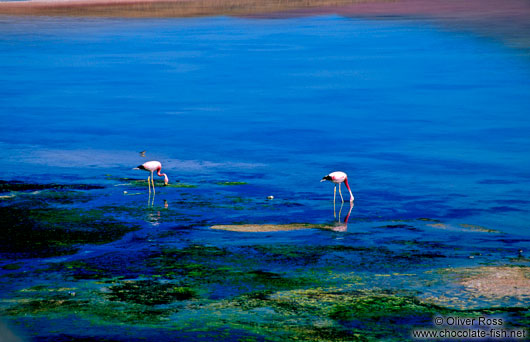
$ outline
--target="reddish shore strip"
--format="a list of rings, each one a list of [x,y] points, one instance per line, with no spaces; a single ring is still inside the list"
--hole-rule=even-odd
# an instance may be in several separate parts
[[[477,19],[499,19],[525,21],[530,27],[530,2],[526,0],[410,0],[259,0],[31,0],[29,1],[14,1],[0,2],[0,14],[27,15],[62,15],[134,17],[180,17],[218,15],[247,15],[291,11],[298,11],[308,13],[329,13],[333,12],[341,15],[382,16],[412,16],[443,17]]]
[[[32,0],[30,1],[0,2],[0,15],[69,16],[96,17],[190,17],[222,15],[256,17],[288,17],[319,14],[336,14],[348,17],[367,18],[389,18],[402,17],[429,19],[447,27],[468,30],[481,35],[498,39],[512,46],[522,49],[529,55],[530,49],[530,0],[354,0]]]
[[[259,0],[61,0],[57,1],[51,0],[35,0],[31,1],[0,2],[0,14],[15,15],[40,15],[63,16],[92,16],[115,17],[187,17],[221,15],[231,15],[238,16],[308,9],[313,9],[325,7],[330,8],[346,6],[371,1],[377,2],[386,0],[277,0],[273,1]]]

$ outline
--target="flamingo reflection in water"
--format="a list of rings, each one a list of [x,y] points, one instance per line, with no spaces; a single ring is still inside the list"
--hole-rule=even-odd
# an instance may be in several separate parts
[[[338,220],[334,222],[333,227],[332,225],[331,230],[339,232],[346,232],[347,230],[348,221],[351,213],[354,206],[354,202],[350,202],[350,205],[349,210],[346,216],[345,217],[343,222],[341,222],[341,214],[344,204],[344,202],[342,202],[340,207],[338,217],[336,214],[336,207],[334,203],[334,218],[338,219]]]

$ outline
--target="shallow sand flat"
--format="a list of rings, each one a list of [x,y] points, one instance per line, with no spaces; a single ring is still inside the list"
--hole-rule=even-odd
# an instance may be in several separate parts
[[[500,267],[486,266],[468,270],[471,274],[463,278],[460,282],[467,290],[477,295],[496,298],[497,297],[518,297],[522,299],[526,299],[530,298],[530,269],[527,267]]]
[[[219,225],[215,225],[210,228],[214,229],[231,231],[242,232],[266,232],[287,231],[300,230],[305,229],[326,228],[322,225],[299,223],[295,223],[293,224],[249,224]]]

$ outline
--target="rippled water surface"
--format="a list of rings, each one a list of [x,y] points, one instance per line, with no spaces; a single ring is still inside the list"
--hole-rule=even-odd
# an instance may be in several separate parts
[[[147,317],[123,319],[138,329],[138,335],[154,340],[178,336],[182,340],[244,338],[262,340],[274,333],[254,326],[270,326],[271,305],[261,308],[262,322],[228,311],[223,323],[202,325],[196,322],[218,322],[215,306],[208,313],[178,306],[232,299],[258,291],[286,291],[324,287],[408,290],[422,298],[438,298],[458,288],[430,275],[434,269],[514,264],[526,266],[530,239],[528,207],[530,203],[530,70],[528,58],[492,39],[441,29],[425,22],[401,20],[368,21],[332,16],[272,20],[218,17],[193,19],[114,19],[0,18],[0,165],[4,187],[0,204],[13,228],[4,233],[0,294],[5,314],[22,331],[43,341],[74,336],[105,336],[121,340],[113,325],[124,322],[108,313],[117,308],[96,306],[102,295],[108,303],[130,303],[130,298],[142,298],[143,285],[151,293],[163,292],[162,303],[145,299],[119,311],[144,312]],[[333,185],[318,180],[335,169],[347,172],[356,199],[346,226],[344,221],[350,206],[333,208]],[[215,225],[308,223],[318,229],[252,233],[210,228]],[[170,187],[157,186],[154,198],[147,193],[146,173],[132,168],[150,159],[160,160],[170,180]],[[449,302],[452,307],[481,307],[480,299],[463,299],[457,293]],[[44,308],[13,307],[12,299],[30,297]],[[191,299],[164,286],[168,282],[192,289]],[[52,301],[70,291],[71,310]],[[519,305],[521,300],[505,299],[492,305]],[[340,332],[364,328],[344,322]],[[301,277],[294,283],[277,280],[285,276]],[[79,300],[94,309],[78,311]],[[54,226],[66,230],[51,237]],[[282,331],[277,337],[286,339],[290,332]]]

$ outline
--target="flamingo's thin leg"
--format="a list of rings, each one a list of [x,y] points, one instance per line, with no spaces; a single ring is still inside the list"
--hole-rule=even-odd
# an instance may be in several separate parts
[[[335,183],[334,190],[334,206],[335,208],[336,196],[336,185]]]
[[[155,190],[154,179],[153,171],[151,171],[151,179],[153,190],[153,195],[155,194]]]
[[[149,195],[151,192],[151,187],[150,176],[148,176],[148,183]]]
[[[341,197],[342,202],[344,202],[344,201],[341,191],[341,184],[343,183],[339,183],[339,193]]]
[[[334,192],[334,207],[333,205],[334,211],[334,218],[336,218],[336,211],[335,196],[335,190]],[[335,189],[335,187],[333,188]]]

